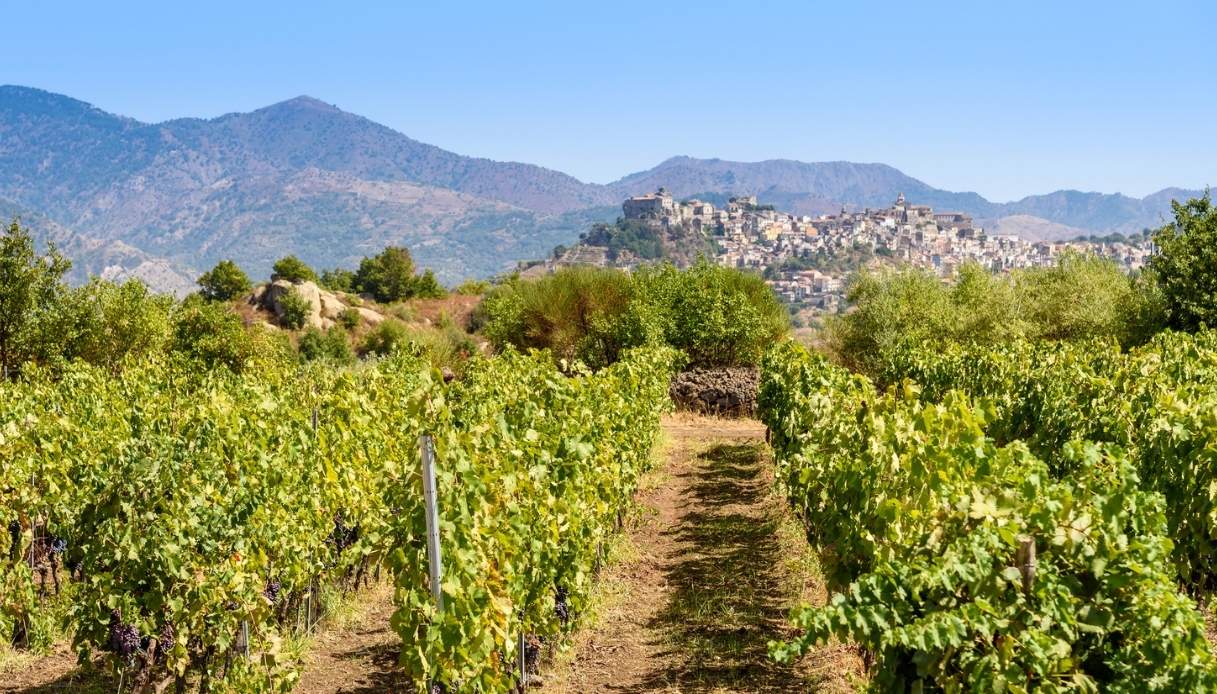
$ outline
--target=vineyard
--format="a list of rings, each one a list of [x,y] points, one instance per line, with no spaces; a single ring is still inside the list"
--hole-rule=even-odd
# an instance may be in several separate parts
[[[113,369],[76,364],[53,376],[31,369],[17,381],[0,383],[0,508],[7,530],[0,544],[0,636],[20,647],[45,646],[64,619],[83,660],[103,653],[114,670],[132,683],[169,682],[214,691],[289,691],[298,671],[279,649],[284,639],[316,622],[321,586],[355,590],[386,565],[396,585],[394,628],[403,640],[401,664],[412,682],[491,691],[513,687],[517,642],[523,633],[547,640],[574,627],[603,549],[648,462],[675,353],[665,348],[645,348],[594,374],[563,375],[546,355],[505,354],[470,361],[462,378],[448,384],[420,358],[403,354],[342,371],[319,366],[203,371],[167,356]],[[418,441],[423,433],[433,437],[444,566],[442,611],[431,601]]]
[[[883,689],[1025,690],[1198,691],[1217,687],[1217,670],[1192,593],[1211,587],[1213,520],[1214,345],[1212,334],[1165,335],[1129,354],[1103,344],[1019,343],[997,348],[908,348],[890,360],[881,378],[885,390],[793,344],[779,346],[766,358],[760,396],[763,418],[770,429],[782,486],[806,527],[809,539],[829,556],[828,572],[840,590],[828,605],[797,614],[803,636],[773,650],[786,660],[832,636],[858,643],[874,656],[874,684]]]

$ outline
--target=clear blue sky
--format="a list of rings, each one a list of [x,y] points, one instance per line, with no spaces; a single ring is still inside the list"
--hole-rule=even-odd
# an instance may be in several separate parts
[[[774,159],[884,161],[941,188],[977,191],[997,201],[1064,187],[1142,195],[1169,185],[1196,187],[1217,183],[1217,2],[842,2],[652,2],[332,3],[21,2],[0,0],[3,33],[0,81],[49,89],[146,121],[249,110],[304,93],[385,124],[420,140],[465,154],[542,164],[590,181],[606,182],[678,154],[744,160]]]

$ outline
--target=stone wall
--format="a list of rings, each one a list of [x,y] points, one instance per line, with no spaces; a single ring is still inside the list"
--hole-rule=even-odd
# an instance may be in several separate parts
[[[759,369],[755,367],[729,367],[713,369],[693,369],[679,373],[673,377],[670,387],[670,395],[679,410],[733,417],[749,417],[755,414],[757,392],[759,380]]]

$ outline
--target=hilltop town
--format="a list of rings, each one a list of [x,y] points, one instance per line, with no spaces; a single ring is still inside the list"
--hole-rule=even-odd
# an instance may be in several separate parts
[[[1014,235],[988,234],[967,214],[911,203],[901,193],[889,208],[840,211],[837,215],[792,215],[759,203],[756,196],[733,197],[722,207],[697,199],[678,201],[662,187],[654,193],[627,198],[622,205],[623,216],[614,224],[595,225],[574,248],[557,248],[552,259],[529,270],[533,273],[564,265],[585,264],[630,268],[645,262],[666,259],[682,266],[703,255],[721,265],[759,271],[788,304],[830,313],[842,308],[848,275],[863,266],[902,265],[927,269],[946,279],[965,263],[974,262],[997,272],[1054,264],[1060,255],[1070,250],[1106,256],[1130,271],[1141,268],[1150,253],[1150,243],[1142,236],[1055,242],[1033,242]]]

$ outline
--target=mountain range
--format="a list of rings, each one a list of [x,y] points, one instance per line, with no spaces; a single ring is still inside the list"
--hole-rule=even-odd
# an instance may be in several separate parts
[[[162,291],[188,292],[198,274],[222,258],[234,258],[255,277],[266,276],[274,260],[292,252],[316,267],[349,267],[388,244],[404,245],[445,282],[490,275],[513,267],[518,260],[545,256],[555,245],[573,242],[593,222],[615,219],[624,197],[666,187],[676,196],[718,198],[733,194],[753,194],[783,210],[807,214],[838,211],[842,206],[885,207],[902,191],[911,202],[967,212],[996,228],[1035,237],[1133,231],[1162,224],[1170,212],[1170,200],[1196,196],[1201,191],[1169,188],[1144,198],[1063,190],[1007,203],[992,203],[976,193],[942,191],[884,164],[777,160],[749,163],[678,156],[609,184],[592,184],[541,166],[463,156],[410,138],[387,127],[309,97],[299,97],[251,112],[206,119],[187,118],[152,124],[109,113],[79,100],[29,87],[5,86],[0,87],[0,216],[18,216],[43,240],[54,240],[75,262],[75,281],[94,273],[112,279],[140,277]]]

